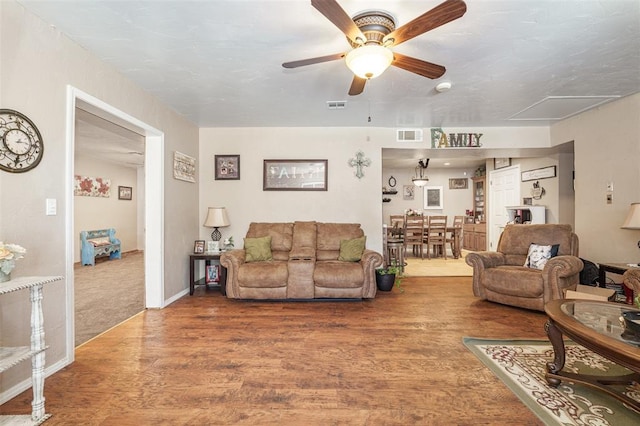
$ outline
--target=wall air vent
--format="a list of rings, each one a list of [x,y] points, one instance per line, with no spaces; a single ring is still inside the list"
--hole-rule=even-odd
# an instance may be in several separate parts
[[[423,142],[423,133],[422,129],[397,129],[397,142]]]
[[[332,110],[341,109],[345,109],[347,104],[347,101],[327,101],[327,105],[328,109]]]

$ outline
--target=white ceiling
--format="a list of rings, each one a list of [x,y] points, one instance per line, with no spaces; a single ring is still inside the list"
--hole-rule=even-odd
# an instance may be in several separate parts
[[[363,94],[353,97],[346,95],[353,76],[342,60],[285,70],[280,63],[350,50],[344,35],[306,0],[120,1],[91,0],[18,0],[20,3],[200,127],[306,126],[447,127],[470,127],[547,125],[602,102],[640,92],[640,0],[467,0],[467,13],[462,17],[393,48],[398,52],[446,66],[447,71],[441,79],[431,80],[394,67],[367,83]],[[390,12],[400,26],[439,4],[441,1],[371,0],[339,0],[350,17],[365,9],[381,9]],[[328,110],[326,102],[346,99],[346,109]],[[452,82],[452,90],[440,94],[433,89],[441,81]]]

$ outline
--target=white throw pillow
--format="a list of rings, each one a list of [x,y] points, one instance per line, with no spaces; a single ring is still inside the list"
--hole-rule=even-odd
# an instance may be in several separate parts
[[[548,260],[552,257],[552,253],[553,245],[540,245],[532,243],[529,248],[528,253],[526,260],[524,264],[525,267],[533,268],[542,270],[546,264]]]

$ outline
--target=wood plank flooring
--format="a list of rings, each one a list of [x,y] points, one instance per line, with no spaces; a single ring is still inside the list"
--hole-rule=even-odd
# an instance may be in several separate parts
[[[439,277],[435,278],[406,278],[403,283],[406,292],[379,293],[375,300],[351,302],[249,302],[224,299],[217,290],[198,287],[194,296],[186,296],[163,310],[147,310],[77,349],[75,363],[45,381],[46,410],[54,415],[45,425],[416,425],[543,424],[509,390],[462,345],[462,336],[494,338],[544,338],[544,314],[481,301],[472,296],[470,277]],[[31,391],[27,391],[0,407],[1,414],[30,412]]]

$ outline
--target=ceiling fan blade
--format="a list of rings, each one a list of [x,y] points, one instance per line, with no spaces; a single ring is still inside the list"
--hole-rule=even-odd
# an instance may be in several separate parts
[[[357,44],[363,44],[366,40],[366,38],[359,28],[339,4],[334,0],[311,0],[311,4],[315,8],[337,27],[353,42]]]
[[[336,60],[344,58],[345,53],[336,54],[319,57],[310,58],[296,61],[286,62],[281,65],[285,68],[294,68],[325,62]]]
[[[362,93],[364,89],[367,80],[359,77],[355,75],[348,93],[348,94],[352,96],[358,95]]]
[[[446,69],[444,66],[428,62],[394,52],[394,60],[391,65],[398,67],[403,69],[431,79],[439,78],[445,73]]]
[[[467,10],[465,2],[461,0],[447,0],[429,11],[400,27],[384,37],[383,44],[390,41],[393,46],[397,45],[463,16]]]

